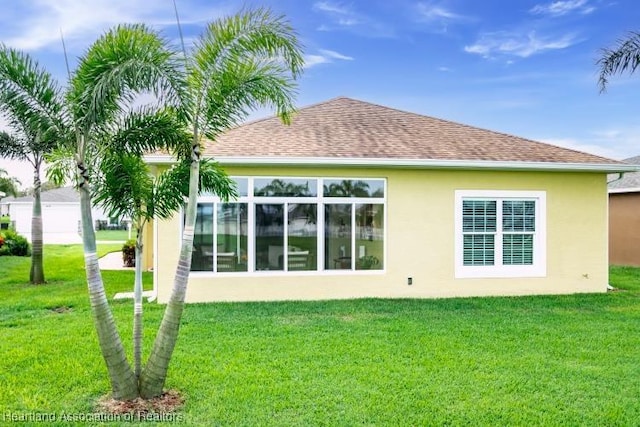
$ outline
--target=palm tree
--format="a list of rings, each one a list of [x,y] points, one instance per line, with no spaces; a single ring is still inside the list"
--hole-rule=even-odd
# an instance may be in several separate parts
[[[9,120],[9,125],[13,132],[10,134],[3,131],[0,135],[0,151],[2,157],[30,162],[34,172],[33,187],[32,229],[31,227],[32,250],[30,280],[31,284],[41,284],[45,282],[43,263],[43,234],[41,208],[41,182],[40,173],[45,155],[54,150],[60,137],[58,124],[62,109],[60,91],[50,74],[41,67],[27,55],[4,46],[0,46],[0,110]]]
[[[601,55],[596,64],[600,66],[600,72],[598,82],[601,92],[605,92],[609,77],[617,74],[621,74],[627,71],[634,73],[640,64],[640,33],[636,32],[631,32],[626,39],[620,39],[615,47],[611,49],[605,48],[601,50]]]
[[[99,164],[102,154],[109,149],[107,143],[118,143],[118,136],[128,135],[137,137],[137,149],[141,151],[155,151],[153,116],[128,109],[130,101],[140,92],[148,91],[171,107],[171,100],[181,99],[184,82],[177,70],[179,65],[177,55],[165,46],[165,42],[154,32],[144,25],[121,25],[109,31],[96,41],[79,61],[79,66],[71,77],[66,100],[68,115],[74,135],[66,148],[72,151],[76,168],[75,179],[80,195],[83,246],[89,295],[100,348],[109,374],[113,397],[118,400],[129,400],[140,396],[139,381],[128,361],[107,300],[98,261],[91,209],[92,203],[92,177],[97,172],[92,166]]]
[[[133,334],[134,362],[134,373],[139,382],[142,369],[142,314],[143,310],[142,287],[142,267],[144,232],[146,225],[153,220],[170,218],[182,208],[188,189],[185,183],[189,182],[189,163],[183,160],[178,164],[154,177],[136,148],[139,140],[124,129],[112,139],[118,142],[117,149],[105,150],[105,154],[101,159],[97,181],[94,186],[94,202],[108,211],[110,216],[131,218],[136,237],[135,252],[134,307]],[[219,166],[211,161],[201,160],[200,190],[215,193],[225,200],[231,197],[237,197],[233,182]],[[150,128],[155,130],[162,129],[158,134],[160,138],[177,133],[176,139],[189,138],[182,130],[180,124],[172,120],[164,120],[165,126],[155,126]],[[162,145],[165,139],[158,139],[158,143]]]
[[[74,128],[76,132],[75,154],[83,213],[83,235],[89,287],[101,348],[109,370],[115,399],[129,399],[138,395],[147,398],[162,394],[171,357],[177,340],[191,262],[200,170],[201,145],[204,137],[214,141],[218,135],[245,119],[252,108],[263,105],[274,107],[284,121],[288,122],[293,111],[294,80],[302,70],[303,59],[295,34],[287,22],[264,9],[258,9],[220,20],[210,24],[190,52],[183,51],[183,59],[170,49],[157,33],[143,26],[122,26],[99,39],[82,59],[72,81],[72,91],[68,98],[73,108]],[[172,293],[148,360],[138,379],[128,363],[107,304],[95,254],[95,236],[91,227],[89,155],[100,152],[103,139],[96,136],[102,128],[108,134],[114,132],[107,126],[121,111],[121,97],[129,98],[134,90],[152,91],[189,126],[191,139],[188,145],[176,146],[178,158],[187,159],[189,166],[188,197],[180,256]],[[140,120],[134,133],[143,139],[139,145],[140,150],[153,150],[156,138],[146,137],[147,129]]]
[[[191,127],[192,139],[189,152],[190,172],[188,198],[179,261],[171,295],[151,353],[141,377],[140,392],[143,397],[152,397],[162,394],[171,356],[177,340],[191,262],[196,215],[201,148],[203,137],[214,141],[220,134],[244,120],[251,109],[261,105],[272,106],[285,123],[289,122],[293,109],[294,81],[302,71],[303,63],[302,53],[294,31],[283,17],[273,16],[267,9],[256,9],[210,23],[190,52],[184,51],[184,66],[182,70],[187,92],[180,105]]]
[[[183,59],[154,31],[143,25],[121,25],[111,30],[96,41],[79,61],[79,66],[71,76],[62,111],[58,116],[51,114],[56,134],[64,135],[65,149],[72,154],[75,167],[75,181],[80,194],[83,242],[88,289],[98,340],[107,368],[114,398],[120,400],[157,396],[162,393],[170,360],[177,340],[191,262],[200,172],[202,138],[213,140],[224,131],[244,120],[251,109],[260,106],[272,106],[284,121],[288,122],[293,111],[294,79],[302,72],[303,59],[294,31],[283,17],[275,17],[265,9],[246,12],[211,23],[189,53],[183,49]],[[189,144],[165,141],[166,146],[173,148],[177,157],[186,160],[189,172],[188,187],[182,190],[188,197],[180,256],[172,293],[150,355],[138,378],[128,361],[107,300],[98,262],[91,212],[93,166],[106,159],[110,144],[117,144],[125,134],[136,140],[136,155],[158,149],[158,135],[154,130],[154,116],[126,108],[139,92],[151,92],[167,111],[173,111],[178,119],[191,129]],[[21,76],[9,75],[9,79],[19,86]],[[32,108],[45,109],[41,101],[36,99]]]

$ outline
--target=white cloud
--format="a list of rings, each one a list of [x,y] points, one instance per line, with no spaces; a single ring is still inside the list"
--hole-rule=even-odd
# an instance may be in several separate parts
[[[588,5],[588,0],[561,0],[546,4],[538,4],[528,11],[533,14],[541,14],[555,16],[562,16],[574,12],[578,12],[582,14],[587,14],[592,13],[596,8]]]
[[[324,49],[319,49],[317,54],[309,54],[305,55],[305,68],[310,68],[320,64],[331,63],[335,60],[343,60],[350,61],[354,60],[354,58],[340,53],[335,51]]]
[[[338,14],[347,15],[351,14],[351,12],[348,8],[332,2],[326,1],[320,1],[313,4],[313,9],[319,11]]]
[[[463,15],[461,15],[454,12],[441,5],[430,2],[421,2],[416,5],[421,19],[428,21],[455,20],[468,19]]]
[[[377,38],[386,38],[395,37],[395,32],[390,26],[356,10],[352,7],[328,1],[318,1],[313,4],[312,10],[326,16],[330,22],[321,24],[316,30],[328,32],[338,30],[345,30],[363,36]]]
[[[336,59],[344,60],[348,60],[350,61],[354,59],[353,57],[347,56],[331,50],[321,49],[320,52],[328,57]]]
[[[636,126],[623,126],[621,127],[599,129],[588,131],[583,138],[549,137],[541,137],[536,140],[572,149],[598,155],[605,157],[619,160],[640,155],[640,147],[638,143],[640,140],[640,127]]]
[[[305,64],[305,68],[310,68],[320,64],[326,63],[330,62],[330,59],[325,56],[321,55],[306,54],[304,58]]]
[[[35,50],[55,45],[60,45],[60,32],[63,32],[66,40],[72,43],[79,41],[86,47],[86,38],[93,38],[115,24],[125,22],[144,22],[155,27],[175,26],[173,6],[170,2],[152,2],[140,0],[24,0],[13,5],[4,5],[5,8],[13,8],[11,13],[5,14],[4,19],[0,17],[0,37],[6,45],[25,50]],[[178,6],[182,25],[201,23],[220,17],[228,11],[222,8],[202,8],[192,4],[183,4]],[[9,16],[22,17],[18,21],[6,22]]]
[[[445,72],[449,72],[453,71],[449,68],[445,66],[441,66],[437,68],[439,70],[437,71]]]
[[[436,3],[432,1],[427,2],[420,2],[416,4],[416,11],[415,20],[428,26],[429,30],[439,33],[447,33],[450,25],[456,23],[471,21],[474,19],[457,13],[440,3]]]
[[[592,154],[608,158],[619,158],[618,152],[614,149],[592,142],[570,138],[540,138],[538,141],[578,151]]]
[[[463,47],[466,52],[480,55],[486,58],[490,58],[496,55],[507,55],[525,58],[549,50],[555,50],[567,48],[578,42],[574,34],[567,34],[556,38],[548,37],[539,37],[533,30],[527,34],[520,34],[503,31],[482,34],[476,43]]]

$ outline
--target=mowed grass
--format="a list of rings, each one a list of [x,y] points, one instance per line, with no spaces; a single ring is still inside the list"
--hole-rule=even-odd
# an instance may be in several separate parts
[[[421,300],[371,300],[308,302],[194,304],[187,307],[167,386],[180,391],[187,400],[180,413],[187,425],[305,426],[400,425],[637,425],[640,418],[640,362],[640,269],[618,268],[611,269],[611,284],[623,290],[606,294],[534,297]],[[50,284],[35,287],[24,284],[29,264],[27,259],[0,257],[0,422],[5,413],[91,413],[96,399],[110,391],[105,369],[98,349],[89,308],[80,247],[47,247],[47,273]],[[130,354],[132,301],[113,303],[114,313]],[[131,289],[132,271],[104,273],[108,296]],[[146,344],[148,351],[164,307],[147,303],[145,316]]]
[[[101,241],[125,241],[129,239],[129,234],[128,230],[99,230],[95,232],[96,236],[96,240]],[[132,233],[132,238],[135,238],[135,233]]]

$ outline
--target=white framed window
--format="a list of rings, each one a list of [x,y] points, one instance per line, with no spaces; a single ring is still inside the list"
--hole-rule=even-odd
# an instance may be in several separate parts
[[[456,190],[455,198],[455,278],[546,277],[546,191],[465,190]]]
[[[256,177],[232,177],[238,183],[239,195],[237,200],[224,203],[214,196],[205,194],[199,197],[191,271],[201,273],[248,273],[271,274],[293,272],[384,270],[385,252],[386,179],[380,178]]]

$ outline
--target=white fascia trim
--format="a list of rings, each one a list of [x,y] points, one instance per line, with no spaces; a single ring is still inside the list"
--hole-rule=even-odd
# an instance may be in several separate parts
[[[528,162],[512,161],[451,160],[412,159],[392,158],[359,158],[309,157],[257,157],[219,156],[214,159],[222,165],[271,166],[339,166],[362,167],[383,167],[428,169],[458,169],[467,170],[474,169],[507,170],[554,171],[570,171],[614,173],[619,172],[634,172],[640,170],[640,165],[583,163]],[[168,164],[176,162],[175,157],[166,155],[152,155],[144,157],[148,164]]]
[[[165,164],[172,164],[177,162],[177,160],[175,156],[169,155],[157,155],[153,154],[155,155],[147,155],[143,156],[143,160],[147,163],[152,165]]]
[[[630,187],[628,188],[619,188],[609,189],[608,192],[609,194],[622,193],[629,193],[640,192],[640,187]]]

